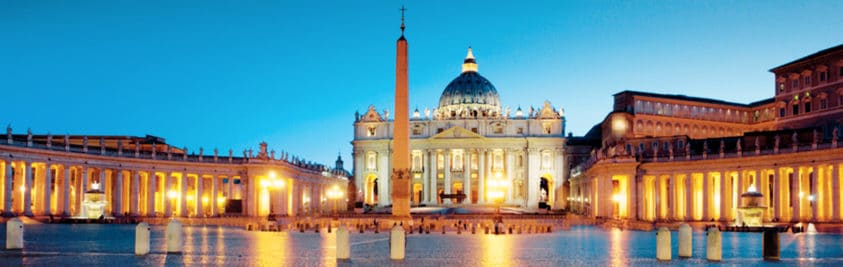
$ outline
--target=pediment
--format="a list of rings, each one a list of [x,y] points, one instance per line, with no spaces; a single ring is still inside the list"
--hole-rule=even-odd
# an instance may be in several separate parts
[[[482,135],[478,134],[459,126],[455,126],[433,136],[429,139],[480,139],[484,138]]]

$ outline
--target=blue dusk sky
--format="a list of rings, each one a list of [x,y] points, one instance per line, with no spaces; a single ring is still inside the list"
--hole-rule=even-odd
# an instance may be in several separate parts
[[[0,2],[0,124],[11,124],[17,134],[31,128],[35,134],[152,135],[163,137],[173,146],[225,151],[232,147],[236,154],[265,140],[276,151],[284,150],[320,163],[331,164],[339,151],[350,166],[353,114],[374,104],[379,111],[393,110],[395,42],[399,35],[400,5],[406,5],[411,108],[435,108],[443,88],[458,75],[468,45],[473,47],[481,73],[496,86],[504,106],[529,108],[547,101],[566,110],[567,131],[580,136],[605,117],[612,105],[612,94],[625,90],[688,95],[745,103],[773,97],[773,77],[769,69],[814,52],[843,43],[843,1],[299,1],[39,1],[9,0]]]

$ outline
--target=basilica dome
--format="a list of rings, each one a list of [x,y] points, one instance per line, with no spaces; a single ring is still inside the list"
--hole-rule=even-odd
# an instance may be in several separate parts
[[[477,65],[470,47],[462,68],[462,73],[448,84],[441,96],[438,111],[439,115],[443,118],[487,117],[500,115],[500,99],[497,91],[493,84],[477,72]]]

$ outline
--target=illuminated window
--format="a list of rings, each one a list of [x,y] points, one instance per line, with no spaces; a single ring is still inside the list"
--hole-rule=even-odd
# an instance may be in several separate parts
[[[412,154],[413,155],[412,166],[412,170],[421,170],[423,165],[422,164],[422,152],[418,150],[414,150]]]
[[[784,92],[785,88],[785,87],[784,83],[779,83],[779,92]]]
[[[441,170],[444,169],[444,155],[442,154],[437,154],[437,169]]]
[[[463,150],[453,150],[452,153],[452,160],[451,169],[454,170],[459,171],[463,170],[463,163],[464,155]]]
[[[498,171],[503,169],[503,151],[499,149],[492,151],[493,162],[492,163],[492,168],[494,171]]]

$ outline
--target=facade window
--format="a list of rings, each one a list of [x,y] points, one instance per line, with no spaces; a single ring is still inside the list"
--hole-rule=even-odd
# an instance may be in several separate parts
[[[820,99],[820,107],[818,108],[822,109],[826,109],[827,107],[827,99]]]
[[[437,154],[437,169],[441,170],[444,169],[444,155],[442,154]]]
[[[463,150],[453,150],[452,165],[451,163],[452,168],[450,169],[454,170],[461,171],[463,170],[463,163],[464,155]]]
[[[664,142],[663,145],[663,151],[668,151],[670,146],[670,143],[668,142]]]
[[[474,133],[478,133],[478,128],[474,127],[470,129],[472,130],[471,131]]]
[[[493,171],[498,171],[503,170],[503,151],[501,150],[494,150],[492,154],[493,159],[492,163],[492,167]]]
[[[785,108],[780,108],[779,111],[779,117],[785,117],[786,113],[786,112]]]
[[[805,104],[804,102],[804,107],[805,113],[811,112],[811,102],[806,102]]]
[[[367,135],[370,136],[375,136],[376,132],[376,127],[372,126],[369,126],[368,128]]]
[[[806,76],[805,78],[804,76],[804,86],[806,87],[810,87],[811,85],[811,78],[810,76]]]
[[[785,88],[785,87],[784,83],[779,83],[779,87],[778,85],[779,90],[777,90],[781,93],[784,92]]]
[[[799,106],[798,104],[794,104],[793,106],[792,104],[792,115],[798,115],[799,113]]]
[[[552,152],[550,151],[543,151],[542,153],[541,168],[544,169],[552,169],[553,167],[552,156]]]
[[[684,141],[682,140],[678,140],[677,145],[678,148],[683,149],[684,147]]]
[[[518,127],[520,128],[517,128],[516,133],[519,134],[523,134],[524,132],[522,127]]]
[[[371,152],[367,153],[367,167],[369,170],[373,170],[377,169],[377,154],[374,152]]]
[[[417,171],[422,170],[423,165],[422,164],[422,152],[417,150],[412,152],[413,156],[412,165],[412,170],[416,170]]]
[[[827,78],[827,72],[825,71],[823,71],[819,73],[819,81],[821,82],[825,82]]]
[[[626,144],[626,151],[627,153],[631,153],[632,151],[632,145],[630,144]]]
[[[494,134],[503,134],[503,127],[499,126],[496,126],[494,129]]]
[[[438,128],[437,130],[437,134],[440,133],[441,133],[445,130],[442,128]]]
[[[640,152],[644,151],[644,147],[645,147],[644,143],[639,143],[639,152]]]
[[[656,149],[658,149],[658,145],[659,145],[658,141],[654,141],[652,144],[652,148],[655,150]]]
[[[794,79],[792,82],[792,89],[797,89],[798,87],[798,79]]]
[[[422,130],[418,128],[414,129],[413,130],[413,135],[420,135],[422,134]]]
[[[843,77],[843,66],[840,66],[839,69],[839,73],[838,77]]]

